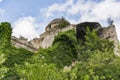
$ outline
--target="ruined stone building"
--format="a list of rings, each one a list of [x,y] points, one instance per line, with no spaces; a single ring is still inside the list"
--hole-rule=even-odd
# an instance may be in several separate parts
[[[46,28],[44,33],[39,36],[39,38],[34,38],[34,39],[30,41],[26,41],[28,40],[22,37],[18,38],[14,37],[12,37],[12,41],[13,45],[19,48],[22,48],[20,47],[28,49],[32,51],[36,51],[40,48],[47,48],[51,46],[53,41],[54,41],[54,37],[60,32],[63,32],[71,29],[75,29],[76,31],[76,35],[77,35],[76,37],[84,40],[84,36],[86,35],[86,29],[88,26],[90,30],[96,29],[98,33],[98,35],[99,37],[104,39],[108,39],[112,41],[114,41],[115,45],[115,53],[118,53],[118,47],[117,49],[119,42],[117,38],[116,29],[115,31],[115,26],[111,24],[110,26],[106,27],[102,27],[99,23],[95,22],[86,22],[80,23],[76,25],[70,24],[65,27],[61,28],[60,29],[59,24],[62,20],[62,18],[59,18],[55,19],[48,24]]]
[[[115,45],[114,52],[115,54],[120,56],[118,48],[119,41],[117,37],[115,26],[112,24],[106,27],[102,27],[98,22],[86,22],[78,24],[76,26],[76,31],[77,37],[76,35],[77,39],[80,39],[85,40],[85,38],[84,38],[86,34],[87,27],[92,31],[94,28],[96,30],[99,37],[103,39],[107,39],[114,42],[114,47]]]
[[[53,41],[54,41],[54,37],[60,32],[62,32],[75,28],[75,25],[71,24],[67,26],[63,27],[65,28],[61,28],[60,29],[59,24],[63,19],[62,18],[58,18],[56,19],[55,19],[48,24],[46,28],[44,33],[39,36],[39,38],[34,38],[33,40],[29,41],[26,40],[28,39],[23,39],[22,37],[22,40],[20,36],[20,38],[12,37],[12,44],[17,47],[19,48],[23,47],[21,48],[29,49],[31,51],[36,51],[40,48],[47,48],[51,46]]]
[[[12,45],[13,45],[18,48],[23,48],[27,49],[31,51],[37,51],[37,50],[33,45],[29,43],[27,39],[21,36],[20,38],[15,38],[17,37],[12,36]]]
[[[117,36],[116,32],[115,27],[113,24],[107,27],[101,27],[101,25],[97,22],[86,22],[82,23],[76,25],[76,30],[77,38],[82,39],[84,39],[84,37],[86,34],[87,27],[92,31],[94,28],[96,30],[99,37],[105,39],[109,39],[111,41],[118,42]]]

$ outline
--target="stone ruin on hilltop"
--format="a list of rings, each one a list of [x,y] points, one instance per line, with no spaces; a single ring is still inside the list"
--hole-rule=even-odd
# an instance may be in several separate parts
[[[107,39],[114,42],[114,47],[115,45],[114,52],[116,55],[120,55],[119,52],[118,48],[119,40],[117,38],[116,30],[114,25],[113,24],[109,24],[111,25],[107,27],[101,27],[101,25],[97,22],[86,22],[78,24],[76,26],[76,31],[77,37],[76,35],[77,39],[81,39],[81,40],[85,41],[85,38],[84,38],[86,34],[87,27],[90,27],[88,28],[92,31],[94,28],[97,32],[97,34],[100,38],[104,39]]]
[[[23,47],[21,48],[29,49],[31,51],[36,51],[40,48],[47,48],[51,46],[53,41],[54,41],[54,37],[60,32],[62,32],[75,28],[75,25],[69,24],[71,25],[68,25],[63,28],[59,27],[59,23],[61,23],[63,19],[64,18],[59,18],[52,20],[47,26],[44,33],[39,36],[39,38],[34,38],[34,39],[30,41],[26,41],[28,40],[22,37],[18,38],[12,36],[12,44],[17,47],[19,48]],[[66,19],[65,21],[67,21]]]
[[[115,31],[115,27],[112,23],[110,26],[106,27],[102,27],[99,23],[95,22],[86,22],[80,23],[76,25],[70,24],[65,27],[61,28],[60,29],[59,23],[64,19],[60,18],[56,18],[58,19],[55,19],[49,23],[45,30],[45,32],[38,37],[40,38],[34,38],[34,39],[30,41],[26,41],[28,40],[22,37],[18,38],[14,37],[12,37],[12,44],[17,47],[19,48],[23,48],[27,49],[31,51],[36,51],[40,48],[47,48],[51,46],[52,46],[52,42],[54,41],[54,37],[60,32],[63,32],[71,29],[75,29],[76,31],[77,38],[85,40],[84,39],[84,37],[86,32],[86,28],[89,27],[90,30],[96,29],[98,33],[98,35],[100,38],[107,39],[111,41],[114,41],[115,47],[115,53],[118,53],[118,46],[119,42],[117,38],[116,29]]]

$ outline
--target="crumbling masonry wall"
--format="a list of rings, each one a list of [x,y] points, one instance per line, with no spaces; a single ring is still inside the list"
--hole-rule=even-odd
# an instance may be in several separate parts
[[[42,34],[41,34],[39,38],[34,38],[34,39],[30,41],[26,41],[28,40],[24,38],[20,38],[12,37],[12,44],[17,47],[19,48],[23,48],[27,49],[31,51],[36,51],[40,48],[47,48],[51,46],[52,46],[52,42],[54,41],[54,37],[60,32],[63,32],[71,29],[75,29],[76,30],[77,38],[83,39],[84,41],[84,36],[86,35],[85,31],[86,33],[86,29],[88,26],[90,30],[96,29],[98,32],[99,37],[105,39],[107,39],[111,41],[114,41],[115,48],[114,52],[115,50],[115,54],[119,55],[119,52],[118,47],[119,41],[118,41],[116,32],[115,27],[114,25],[111,25],[107,27],[101,27],[101,25],[99,23],[95,22],[86,22],[75,25],[70,24],[70,25],[63,28],[62,29],[57,26],[57,28],[55,24],[56,24],[58,23],[55,23],[55,20],[54,23],[50,24],[53,26],[54,25],[54,26],[55,27],[50,28],[49,29],[50,23],[49,26],[46,27],[46,32],[45,32]]]

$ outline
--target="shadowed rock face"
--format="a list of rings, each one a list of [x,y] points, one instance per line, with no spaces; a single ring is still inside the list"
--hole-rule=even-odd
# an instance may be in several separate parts
[[[112,24],[107,27],[101,27],[101,25],[99,23],[95,22],[83,22],[85,23],[81,23],[77,25],[76,26],[76,37],[78,41],[79,39],[84,43],[85,42],[85,38],[87,27],[90,29],[91,32],[94,28],[97,32],[97,35],[102,39],[107,39],[114,42],[114,53],[119,56],[120,56],[120,52],[118,48],[119,40],[117,39],[117,35],[116,30],[114,25]]]
[[[101,25],[97,22],[83,22],[85,23],[81,23],[77,25],[76,29],[76,33],[77,39],[81,39],[81,40],[85,41],[86,30],[87,28],[87,26],[90,30],[91,32],[94,28],[95,29],[97,30],[101,28]]]
[[[28,42],[27,39],[23,38],[24,37],[18,38],[12,37],[12,41],[11,39],[13,45],[19,48],[23,48],[27,49],[31,51],[38,51],[39,48],[47,48],[51,46],[52,46],[52,42],[54,41],[54,37],[60,32],[62,32],[72,29],[76,29],[76,38],[78,39],[82,39],[80,40],[85,41],[85,38],[87,27],[90,29],[91,32],[94,28],[97,32],[97,34],[100,38],[105,39],[107,39],[111,41],[114,41],[115,47],[115,54],[119,55],[120,56],[119,52],[120,53],[119,51],[118,53],[118,46],[119,42],[117,38],[116,30],[114,25],[111,25],[107,27],[101,27],[101,25],[97,22],[87,22],[76,24],[78,25],[71,24],[63,28],[59,28],[58,24],[63,20],[61,18],[57,18],[50,22],[46,28],[46,31],[42,34],[41,34],[39,38],[35,38],[32,40]]]

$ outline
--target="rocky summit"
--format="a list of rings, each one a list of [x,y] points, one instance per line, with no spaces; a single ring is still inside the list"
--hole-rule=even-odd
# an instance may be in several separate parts
[[[29,41],[25,38],[23,37],[17,38],[13,36],[12,37],[12,44],[17,47],[19,48],[23,48],[27,49],[31,51],[36,51],[40,48],[47,48],[51,46],[52,46],[52,42],[54,41],[54,37],[60,32],[62,32],[67,31],[71,29],[75,29],[76,33],[76,38],[79,39],[83,40],[83,41],[85,40],[84,36],[86,35],[86,30],[88,26],[90,30],[96,29],[94,30],[96,30],[99,37],[103,39],[107,39],[111,41],[114,41],[115,48],[114,52],[115,50],[115,54],[119,55],[118,52],[118,45],[119,41],[118,41],[116,32],[115,25],[111,24],[110,25],[106,27],[103,27],[99,24],[101,23],[95,22],[84,22],[77,24],[71,24],[66,20],[63,18],[57,18],[53,20],[46,26],[45,31],[44,33],[39,36],[39,38],[34,38],[33,40]],[[67,25],[62,25],[62,23],[66,24]]]

